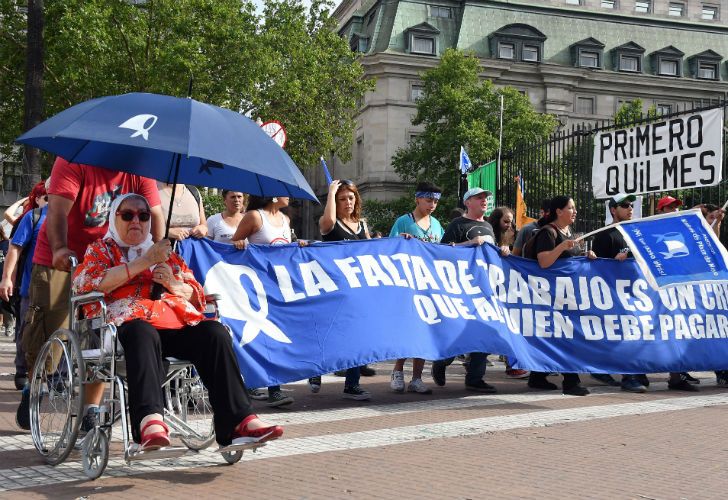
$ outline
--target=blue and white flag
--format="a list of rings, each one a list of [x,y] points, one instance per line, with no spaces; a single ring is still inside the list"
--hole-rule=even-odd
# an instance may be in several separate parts
[[[699,209],[659,215],[638,220],[621,222],[617,227],[629,245],[636,260],[650,285],[654,288],[659,289],[680,284],[728,281],[728,253],[702,215]]]
[[[323,157],[322,155],[320,159],[321,164],[324,172],[327,184],[327,186],[331,184],[333,179],[332,178],[330,173],[326,162]]]
[[[547,269],[541,269],[535,261],[512,256],[503,259],[495,246],[456,247],[395,238],[314,244],[308,247],[251,245],[247,250],[237,250],[231,245],[189,238],[180,243],[181,253],[207,291],[223,295],[219,305],[220,318],[233,332],[235,350],[246,382],[251,388],[277,385],[372,362],[411,357],[434,360],[469,352],[490,352],[508,355],[514,367],[548,372],[645,373],[727,369],[728,365],[728,283],[677,286],[657,291],[651,289],[634,260],[572,258],[559,260]],[[682,253],[675,246],[660,251]]]
[[[472,165],[468,155],[464,148],[461,146],[460,150],[459,165],[460,170],[463,175],[467,174],[470,169],[471,169]]]

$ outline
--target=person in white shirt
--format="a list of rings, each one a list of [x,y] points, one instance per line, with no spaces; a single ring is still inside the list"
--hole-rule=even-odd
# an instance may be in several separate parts
[[[207,237],[215,241],[232,244],[239,249],[244,248],[244,240],[233,241],[232,238],[244,215],[245,197],[244,193],[235,191],[226,190],[222,190],[222,195],[225,207],[224,211],[210,216],[207,220],[208,232]]]

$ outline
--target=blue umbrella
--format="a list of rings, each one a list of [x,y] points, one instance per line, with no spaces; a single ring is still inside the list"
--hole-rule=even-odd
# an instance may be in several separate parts
[[[132,173],[170,183],[183,183],[241,191],[260,196],[287,196],[318,201],[316,196],[299,169],[284,150],[276,143],[254,122],[239,113],[190,99],[147,93],[132,93],[98,98],[71,107],[45,121],[19,137],[16,141],[56,154],[71,162],[86,164]]]

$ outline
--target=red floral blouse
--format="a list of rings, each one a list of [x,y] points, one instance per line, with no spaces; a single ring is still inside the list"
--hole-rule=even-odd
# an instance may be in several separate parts
[[[149,268],[132,278],[132,280],[105,294],[107,309],[107,319],[119,326],[125,322],[135,319],[140,319],[154,323],[166,306],[176,315],[180,322],[189,325],[194,325],[205,319],[202,313],[205,308],[205,297],[203,288],[195,279],[191,271],[179,255],[172,253],[166,262],[172,269],[176,278],[181,280],[192,287],[197,306],[184,298],[165,292],[158,301],[151,299],[153,282],[152,273]],[[121,248],[112,238],[104,240],[100,239],[88,246],[83,262],[76,270],[72,286],[74,294],[82,294],[98,291],[98,286],[103,279],[108,269],[127,262]],[[85,312],[88,317],[98,316],[101,312],[98,304],[86,306]]]

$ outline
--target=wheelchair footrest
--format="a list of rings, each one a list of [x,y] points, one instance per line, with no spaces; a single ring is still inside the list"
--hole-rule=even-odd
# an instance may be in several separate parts
[[[254,451],[261,447],[265,446],[268,443],[256,440],[252,441],[242,441],[222,447],[218,448],[215,452],[222,453],[229,453],[233,452],[246,450],[250,450]]]
[[[128,461],[154,460],[178,458],[187,454],[191,452],[187,447],[171,446],[148,451],[143,451],[139,444],[134,443],[129,448],[126,455]]]

